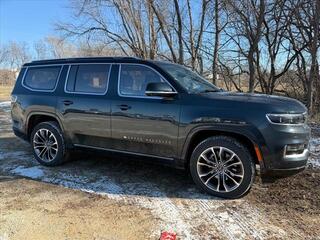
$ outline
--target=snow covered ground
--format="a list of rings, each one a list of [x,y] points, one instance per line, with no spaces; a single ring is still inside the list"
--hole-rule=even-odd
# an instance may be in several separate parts
[[[310,152],[309,163],[311,167],[316,168],[320,168],[320,137],[313,137],[310,141]]]

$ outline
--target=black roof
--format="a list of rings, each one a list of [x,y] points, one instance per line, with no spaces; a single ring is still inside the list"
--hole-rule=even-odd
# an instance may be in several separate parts
[[[81,58],[69,58],[53,59],[41,60],[33,61],[29,63],[24,64],[24,66],[40,65],[53,64],[64,64],[75,63],[79,63],[86,62],[84,63],[97,62],[139,62],[144,61],[140,58],[132,57],[85,57]]]

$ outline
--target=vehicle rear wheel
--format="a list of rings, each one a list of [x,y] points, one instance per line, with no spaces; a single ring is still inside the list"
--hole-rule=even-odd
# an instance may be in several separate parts
[[[195,183],[204,191],[215,196],[225,198],[237,198],[242,196],[249,191],[253,183],[255,174],[255,168],[253,159],[248,149],[234,138],[225,136],[215,136],[202,141],[193,151],[190,161],[190,172]]]
[[[64,138],[61,130],[59,126],[56,122],[51,121],[49,122],[43,122],[38,124],[33,130],[31,134],[31,142],[35,159],[41,164],[47,166],[56,166],[62,164],[67,158],[69,154],[66,149]]]

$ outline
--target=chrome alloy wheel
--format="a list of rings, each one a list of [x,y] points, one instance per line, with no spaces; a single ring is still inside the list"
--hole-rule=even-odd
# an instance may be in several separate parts
[[[54,160],[58,153],[58,143],[56,138],[53,133],[50,130],[42,128],[44,129],[39,129],[35,134],[33,140],[33,147],[35,152],[39,158],[45,162],[49,162],[53,160]]]
[[[227,148],[219,146],[215,146],[207,149],[202,152],[197,161],[197,172],[199,177],[203,183],[209,188],[214,191],[219,192],[229,192],[235,190],[241,183],[244,177],[244,168],[242,162],[238,156],[234,152]]]

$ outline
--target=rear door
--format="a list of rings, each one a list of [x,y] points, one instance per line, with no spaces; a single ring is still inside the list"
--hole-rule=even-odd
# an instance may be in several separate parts
[[[64,88],[64,94],[58,98],[58,109],[63,121],[64,131],[75,145],[83,146],[102,147],[108,147],[111,136],[111,121],[110,117],[111,111],[111,102],[106,95],[108,91],[109,78],[112,66],[111,64],[71,64],[69,68]]]

